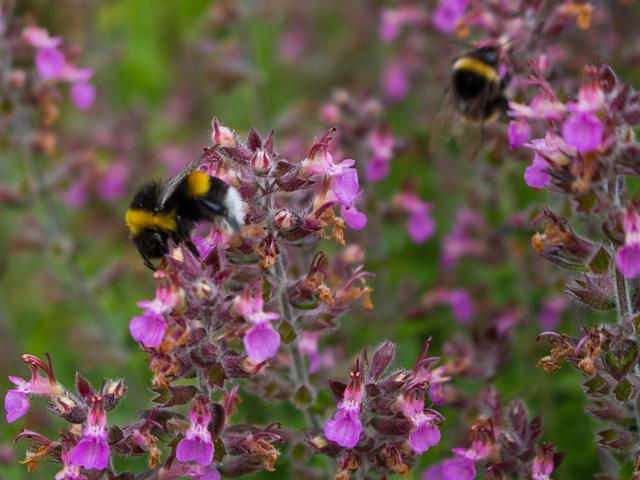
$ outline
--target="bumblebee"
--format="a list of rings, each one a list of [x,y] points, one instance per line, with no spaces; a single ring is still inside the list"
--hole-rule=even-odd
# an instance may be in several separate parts
[[[192,162],[179,173],[166,181],[151,181],[143,183],[136,192],[125,214],[125,221],[133,241],[144,261],[145,265],[151,269],[156,270],[151,260],[160,258],[167,254],[169,249],[168,244],[169,240],[179,244],[184,244],[197,256],[198,252],[190,238],[196,222],[209,221],[224,229],[237,232],[243,224],[244,216],[244,204],[238,191],[218,178],[196,169],[199,160]]]
[[[453,62],[450,86],[454,109],[469,121],[483,125],[496,120],[502,112],[506,112],[508,104],[504,91],[510,81],[511,77],[508,72],[502,79],[498,71],[499,59],[499,49],[494,46],[485,46],[470,51]]]

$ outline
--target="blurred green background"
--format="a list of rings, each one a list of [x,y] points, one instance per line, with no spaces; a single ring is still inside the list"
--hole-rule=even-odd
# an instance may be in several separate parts
[[[187,161],[209,142],[211,118],[215,115],[226,125],[244,134],[252,126],[263,132],[272,128],[278,131],[277,146],[289,139],[302,139],[306,150],[312,138],[327,129],[318,112],[336,89],[343,88],[355,95],[379,95],[382,72],[389,47],[377,40],[379,2],[359,0],[311,2],[268,0],[218,2],[209,0],[19,0],[17,9],[80,49],[79,62],[94,69],[98,100],[89,113],[78,112],[67,102],[61,102],[61,120],[55,130],[59,135],[60,153],[52,159],[40,159],[47,169],[73,154],[90,155],[106,165],[121,157],[130,163],[127,196],[141,177],[167,173],[166,163]],[[93,196],[80,208],[67,208],[60,199],[61,194],[27,208],[3,208],[0,217],[0,367],[3,391],[9,386],[6,375],[28,375],[19,355],[51,353],[60,381],[71,385],[76,369],[96,384],[108,377],[125,377],[130,393],[109,421],[131,421],[153,395],[146,390],[150,377],[144,357],[128,333],[128,320],[140,310],[134,304],[153,295],[154,283],[129,242],[122,220],[127,198],[108,202]],[[522,180],[523,164],[486,158],[471,163],[457,157],[455,144],[448,150],[432,148],[434,137],[417,118],[433,117],[446,83],[449,59],[439,52],[456,52],[447,39],[432,34],[434,57],[424,64],[433,83],[421,83],[404,101],[386,105],[384,115],[394,135],[411,145],[393,160],[391,175],[383,183],[365,186],[372,206],[386,202],[410,178],[418,179],[421,195],[433,203],[437,227],[436,237],[421,245],[412,244],[401,221],[381,219],[382,234],[369,239],[367,268],[380,274],[374,285],[375,314],[345,316],[340,338],[326,338],[325,344],[346,344],[351,355],[388,337],[399,345],[397,364],[411,366],[425,337],[432,335],[436,354],[450,336],[461,328],[447,308],[414,318],[399,318],[396,304],[439,284],[444,276],[438,267],[442,237],[451,230],[457,209],[471,201],[468,192],[490,177],[478,206],[495,229],[501,226],[516,212],[541,203],[563,208],[543,193],[529,189]],[[542,301],[550,292],[548,278],[536,284],[527,274],[540,268],[541,275],[562,277],[529,252],[530,230],[517,228],[506,236],[517,260],[494,265],[464,259],[455,271],[455,287],[465,287],[500,308],[516,304],[528,310],[515,332],[508,360],[493,379],[455,381],[454,386],[473,394],[492,380],[506,401],[523,397],[531,413],[544,415],[545,438],[568,456],[554,478],[561,480],[589,478],[598,471],[594,421],[584,414],[579,375],[565,368],[550,376],[533,365],[548,349],[534,340],[541,329],[535,318]],[[55,434],[61,424],[45,414],[39,399],[22,421],[0,428],[0,479],[52,478],[47,465],[31,477],[18,461],[27,445],[10,443],[22,427]],[[251,396],[245,397],[239,414],[253,422],[303,425],[303,419],[286,404],[266,406]],[[421,457],[423,467],[448,455],[449,449],[466,441],[462,428],[469,420],[454,409],[445,409],[444,442]],[[21,159],[6,149],[0,158],[0,178],[14,185],[29,181]],[[559,330],[571,332],[594,321],[586,310],[571,306]],[[284,41],[301,29],[301,53],[291,56]],[[279,471],[254,478],[289,478],[286,453],[279,458]],[[48,241],[29,248],[29,238],[43,234]],[[501,205],[492,204],[491,191],[503,193]],[[425,89],[433,101],[425,105]],[[108,148],[99,139],[109,136]],[[59,213],[51,219],[51,206]]]

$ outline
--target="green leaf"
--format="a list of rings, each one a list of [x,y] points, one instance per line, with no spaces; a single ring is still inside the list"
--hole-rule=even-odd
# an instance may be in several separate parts
[[[597,195],[592,191],[584,195],[575,198],[577,205],[576,209],[578,212],[589,213],[593,210],[597,202]]]
[[[279,333],[283,343],[290,344],[297,338],[297,334],[293,326],[288,321],[284,320],[280,324],[279,329]]]
[[[590,396],[601,396],[605,395],[610,392],[609,386],[605,379],[599,375],[595,376],[582,384],[586,389],[585,393]]]
[[[601,247],[591,260],[589,263],[589,266],[593,272],[598,274],[607,273],[609,269],[610,259],[609,253],[607,252],[605,248]]]
[[[621,401],[625,401],[629,400],[632,392],[632,385],[626,378],[620,381],[614,390],[614,394],[617,400]]]
[[[305,385],[301,385],[295,393],[292,399],[293,403],[300,409],[305,409],[311,405],[314,401],[312,391]]]

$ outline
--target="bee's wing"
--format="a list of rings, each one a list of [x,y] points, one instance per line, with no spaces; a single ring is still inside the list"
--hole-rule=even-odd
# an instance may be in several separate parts
[[[182,170],[172,177],[167,180],[164,184],[161,191],[157,207],[157,210],[162,210],[164,207],[167,201],[175,191],[180,184],[187,176],[191,172],[196,169],[201,161],[201,158],[196,158],[189,162]]]

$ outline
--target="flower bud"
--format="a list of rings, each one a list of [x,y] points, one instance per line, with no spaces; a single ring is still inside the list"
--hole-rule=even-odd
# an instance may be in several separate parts
[[[267,152],[263,149],[259,148],[253,154],[250,160],[250,164],[254,172],[259,175],[264,175],[268,173],[271,167],[271,160]]]
[[[282,209],[274,214],[273,220],[276,226],[280,231],[287,232],[291,231],[297,228],[302,224],[302,220],[300,216],[293,212],[287,209]]]

